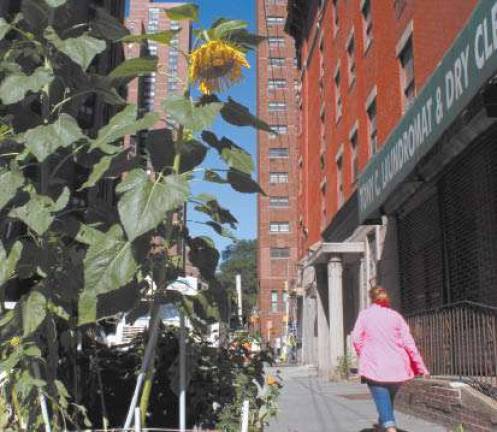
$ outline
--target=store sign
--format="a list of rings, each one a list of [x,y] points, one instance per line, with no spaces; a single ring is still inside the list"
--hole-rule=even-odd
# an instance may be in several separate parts
[[[385,201],[388,196],[412,171],[421,158],[427,153],[480,89],[497,71],[497,0],[480,0],[465,28],[460,33],[438,67],[432,75],[412,106],[389,137],[381,150],[370,162],[361,176],[359,184],[359,218],[361,223],[374,214]]]

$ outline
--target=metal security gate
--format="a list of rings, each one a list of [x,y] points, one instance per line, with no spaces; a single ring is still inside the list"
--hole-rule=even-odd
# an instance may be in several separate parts
[[[438,203],[438,197],[436,193],[432,193],[432,195],[405,216],[399,218],[399,253],[401,292],[401,304],[403,313],[412,314],[435,308],[442,304],[443,276],[443,258],[442,235],[440,227],[440,217]]]
[[[444,233],[444,243],[447,267],[446,271],[448,292],[448,303],[468,300],[479,303],[497,306],[497,139],[486,138],[475,147],[471,146],[469,152],[460,159],[456,165],[449,170],[439,183],[439,193],[442,225]]]
[[[433,309],[443,305],[463,301],[468,301],[497,306],[497,138],[492,140],[491,135],[497,136],[494,132],[472,144],[467,151],[450,166],[425,198],[411,210],[401,212],[398,218],[399,254],[402,308],[404,313],[413,314]]]

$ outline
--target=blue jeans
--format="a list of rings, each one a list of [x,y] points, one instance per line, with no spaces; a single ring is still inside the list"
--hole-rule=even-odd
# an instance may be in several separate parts
[[[382,428],[396,427],[396,422],[394,414],[394,399],[400,387],[401,383],[384,383],[368,382],[368,386],[376,406],[379,416],[379,423]]]

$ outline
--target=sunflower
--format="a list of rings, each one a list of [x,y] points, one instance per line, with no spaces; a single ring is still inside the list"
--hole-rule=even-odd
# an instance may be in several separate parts
[[[249,68],[250,66],[243,52],[235,46],[231,45],[226,42],[219,40],[211,40],[193,51],[190,55],[189,78],[191,82],[198,82],[200,91],[204,94],[210,94],[227,88],[242,78],[242,67]]]
[[[20,346],[22,342],[22,341],[21,337],[17,336],[13,336],[8,342],[11,347],[16,348]]]

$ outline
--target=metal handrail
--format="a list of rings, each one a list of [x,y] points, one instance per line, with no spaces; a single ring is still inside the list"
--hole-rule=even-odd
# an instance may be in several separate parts
[[[410,315],[406,318],[409,324],[414,338],[432,375],[452,377],[457,376],[459,380],[470,384],[477,389],[492,397],[497,399],[497,308],[469,301],[461,301]]]

